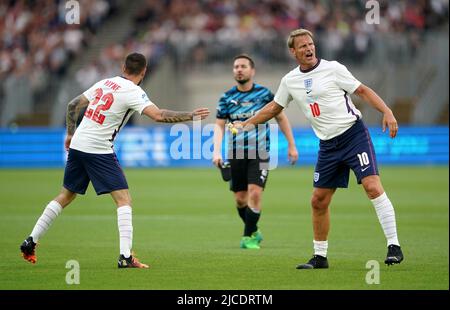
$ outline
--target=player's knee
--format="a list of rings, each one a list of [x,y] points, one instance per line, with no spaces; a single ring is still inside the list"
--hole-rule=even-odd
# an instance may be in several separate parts
[[[64,191],[62,191],[54,200],[58,202],[63,208],[67,206],[69,204],[75,199],[76,195],[77,194],[66,190]]]
[[[239,192],[235,192],[234,198],[235,198],[236,205],[239,207],[242,207],[247,206],[248,202],[247,192],[245,191],[241,191]]]
[[[238,207],[242,207],[247,206],[248,203],[246,198],[241,197],[237,197],[235,198],[236,204]]]
[[[125,206],[130,206],[131,208],[132,202],[130,197],[124,197],[117,200],[117,205],[118,207]]]
[[[259,203],[261,199],[261,193],[259,192],[251,192],[249,195],[249,200],[253,202],[254,203]]]
[[[255,203],[255,202],[258,203],[260,202],[262,195],[262,189],[258,188],[250,188],[249,191],[249,200]]]
[[[314,210],[324,210],[327,208],[328,204],[326,203],[327,199],[327,197],[326,196],[318,195],[313,195],[311,199],[311,205]]]
[[[119,197],[115,197],[114,201],[115,201],[117,207],[127,206],[131,206],[132,200],[131,202],[131,198],[123,196]]]
[[[119,190],[111,192],[111,195],[117,207],[126,206],[131,206],[132,201],[131,196],[128,191],[129,190]]]
[[[366,190],[367,195],[369,199],[374,199],[378,197],[383,194],[383,190],[381,190],[377,188],[371,188],[373,189]]]
[[[364,187],[367,195],[369,198],[370,199],[374,199],[380,196],[384,192],[382,187],[376,182],[368,182]]]

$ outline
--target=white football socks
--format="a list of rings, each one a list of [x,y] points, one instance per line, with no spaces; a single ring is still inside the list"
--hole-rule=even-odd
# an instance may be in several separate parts
[[[262,213],[261,212],[261,209],[251,208],[249,209],[251,209],[253,213],[258,214]]]
[[[45,233],[49,228],[58,215],[60,214],[63,208],[61,206],[58,202],[53,200],[54,201],[49,202],[39,219],[37,221],[30,235],[35,243],[37,243],[40,237],[45,234]]]
[[[120,254],[127,258],[131,256],[132,242],[133,235],[132,216],[132,208],[129,206],[122,206],[117,208],[118,224],[120,243]]]
[[[313,240],[314,246],[314,255],[319,255],[323,257],[327,257],[328,241],[319,241]]]
[[[380,223],[384,232],[385,236],[387,240],[387,244],[388,246],[392,244],[399,246],[400,245],[398,240],[397,233],[396,225],[395,212],[393,206],[391,202],[385,192],[377,198],[371,200],[377,214]]]

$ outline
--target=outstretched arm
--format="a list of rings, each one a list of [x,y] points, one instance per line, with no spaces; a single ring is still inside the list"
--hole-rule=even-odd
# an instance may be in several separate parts
[[[213,144],[214,142],[213,160],[213,164],[218,167],[222,164],[223,159],[222,158],[222,143],[225,130],[225,128],[226,120],[217,118],[215,124],[214,131]]]
[[[76,122],[78,118],[78,115],[81,109],[87,106],[89,103],[88,99],[82,94],[73,99],[68,103],[66,115],[66,125],[67,131],[65,141],[65,147],[68,151],[70,144],[71,140],[76,129]]]
[[[362,99],[367,102],[372,106],[383,114],[383,118],[382,123],[383,133],[388,126],[391,138],[393,138],[397,135],[398,129],[398,125],[396,120],[391,109],[386,105],[382,98],[381,98],[369,87],[363,84],[361,84],[354,92]]]
[[[169,123],[174,123],[187,121],[194,120],[201,120],[206,118],[209,114],[209,110],[207,108],[203,108],[195,109],[193,112],[175,111],[163,109],[159,109],[156,105],[152,105],[147,107],[143,110],[143,114],[154,120],[158,122]]]
[[[288,142],[288,156],[289,162],[293,165],[295,164],[298,159],[298,152],[296,147],[294,138],[290,124],[288,119],[285,113],[283,112],[282,112],[275,116],[275,118],[281,130],[286,138]]]
[[[242,126],[245,127],[248,125],[252,125],[255,126],[259,124],[264,123],[271,119],[275,116],[279,114],[283,109],[283,107],[274,101],[273,101],[268,104],[262,109],[254,116],[248,119],[244,122],[242,122]]]

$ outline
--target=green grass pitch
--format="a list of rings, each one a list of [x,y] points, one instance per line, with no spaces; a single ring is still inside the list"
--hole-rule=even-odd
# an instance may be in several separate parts
[[[85,196],[79,196],[62,214],[42,239],[37,249],[38,261],[35,266],[20,258],[19,245],[30,232],[36,220],[49,200],[57,194],[62,180],[63,170],[0,170],[0,289],[207,289],[293,290],[314,289],[449,289],[449,166],[429,167],[398,167],[382,166],[380,170],[384,186],[396,210],[399,235],[406,261],[399,265],[388,267],[383,264],[386,248],[385,240],[374,210],[360,186],[356,185],[353,174],[349,189],[338,190],[331,205],[331,228],[328,253],[330,270],[295,270],[296,264],[305,262],[312,255],[312,233],[309,201],[312,188],[312,167],[281,168],[271,172],[263,199],[263,210],[260,226],[265,238],[260,250],[241,250],[239,246],[243,225],[237,214],[228,185],[221,180],[217,169],[127,169],[126,173],[133,198],[134,248],[139,258],[152,266],[147,270],[117,270],[118,238],[116,211],[110,195],[97,197],[91,186]],[[77,260],[80,265],[80,285],[66,285],[66,262],[70,260]],[[380,284],[368,285],[365,280],[368,271],[366,264],[370,259],[380,262]]]

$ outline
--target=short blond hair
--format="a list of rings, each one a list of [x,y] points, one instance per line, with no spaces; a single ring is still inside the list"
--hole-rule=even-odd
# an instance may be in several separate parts
[[[294,38],[298,36],[309,35],[313,40],[314,38],[313,34],[309,30],[300,28],[302,29],[297,29],[291,32],[289,35],[287,42],[288,47],[290,48],[294,48]]]

